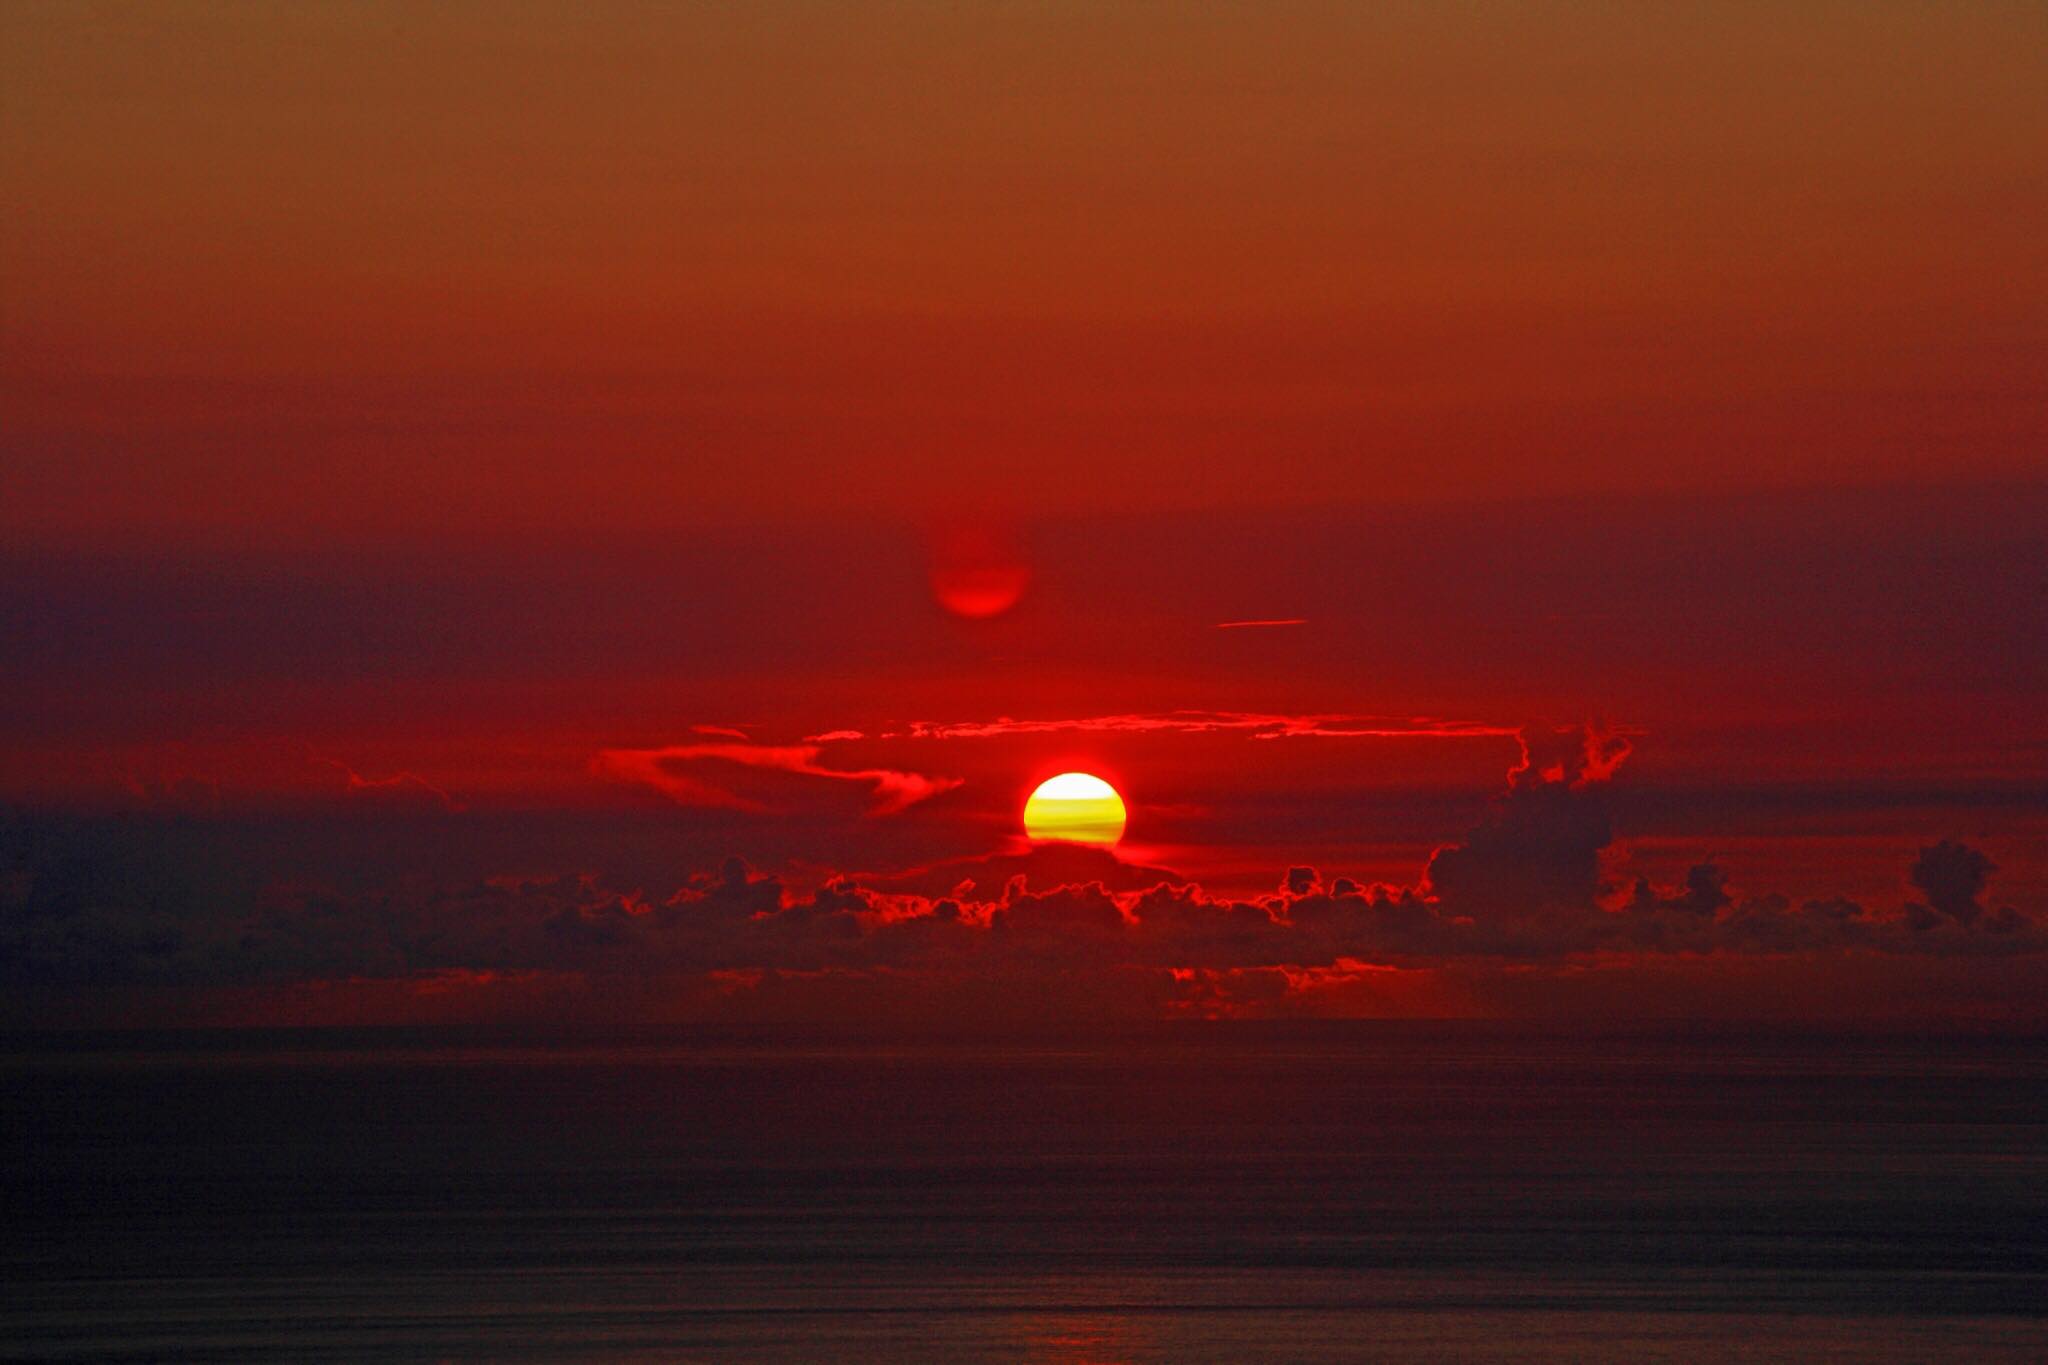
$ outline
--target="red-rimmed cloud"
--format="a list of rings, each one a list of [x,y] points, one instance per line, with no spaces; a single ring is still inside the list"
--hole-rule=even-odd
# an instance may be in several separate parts
[[[1306,737],[1341,738],[1461,738],[1516,737],[1522,732],[1519,726],[1431,717],[1335,713],[1296,714],[1230,711],[1180,710],[1156,713],[1121,713],[1085,717],[1022,719],[1004,716],[990,721],[945,722],[913,721],[901,735],[906,738],[955,740],[1066,733],[1130,734],[1205,734],[1239,732],[1258,739]]]
[[[650,748],[616,748],[601,750],[592,760],[593,771],[613,779],[647,785],[681,804],[757,812],[771,810],[770,805],[716,780],[719,764],[833,781],[863,783],[873,788],[872,814],[883,815],[896,813],[918,802],[961,785],[961,779],[886,768],[839,769],[819,763],[820,744],[774,746],[732,743],[675,745]]]

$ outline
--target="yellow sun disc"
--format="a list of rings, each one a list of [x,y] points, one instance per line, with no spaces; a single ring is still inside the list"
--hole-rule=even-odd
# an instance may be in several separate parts
[[[1128,817],[1123,800],[1109,784],[1090,774],[1067,771],[1041,783],[1026,802],[1023,816],[1026,833],[1032,840],[1058,840],[1113,846],[1121,837]]]

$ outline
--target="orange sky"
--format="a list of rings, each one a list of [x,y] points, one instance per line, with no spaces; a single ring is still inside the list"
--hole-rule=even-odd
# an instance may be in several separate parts
[[[892,516],[964,501],[1031,511],[1376,501],[1523,493],[2010,477],[2039,469],[2048,330],[2047,17],[2038,5],[1547,6],[811,6],[87,6],[21,4],[0,13],[0,120],[11,209],[0,224],[7,532],[39,539],[229,535],[278,541],[498,525],[658,526],[847,509]]]

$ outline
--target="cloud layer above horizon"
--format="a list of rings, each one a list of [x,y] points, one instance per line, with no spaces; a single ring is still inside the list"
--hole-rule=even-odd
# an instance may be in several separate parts
[[[404,982],[433,996],[503,994],[505,982],[614,983],[659,1018],[679,1009],[710,1017],[753,1010],[859,1019],[869,996],[902,1002],[909,987],[933,1011],[953,1010],[970,982],[1004,997],[1016,1022],[1041,1017],[1036,1003],[1108,1017],[1373,1012],[1517,1013],[1515,979],[1597,971],[1619,978],[1661,961],[1909,959],[2012,961],[2024,980],[2048,981],[2048,926],[2040,914],[1986,901],[1993,864],[1977,850],[1946,840],[1926,845],[1906,873],[1914,892],[1897,906],[1733,892],[1722,866],[1698,863],[1673,887],[1616,884],[1601,862],[1613,842],[1605,789],[1629,748],[1610,734],[1546,730],[1528,732],[1505,789],[1477,825],[1437,850],[1410,885],[1366,884],[1296,865],[1265,896],[1219,896],[1165,869],[1136,867],[1102,851],[1055,844],[891,876],[834,875],[804,892],[733,857],[658,894],[616,888],[603,875],[448,884],[419,879],[362,893],[311,884],[223,885],[181,859],[192,845],[173,831],[73,826],[17,817],[8,824],[0,976],[22,1000],[61,1000],[67,991],[169,986],[235,988]],[[1824,1018],[1857,1002],[1815,1000],[1810,1012]],[[1409,992],[1390,1004],[1383,992],[1405,974]],[[1655,1016],[1654,997],[1637,996],[1631,1008]]]

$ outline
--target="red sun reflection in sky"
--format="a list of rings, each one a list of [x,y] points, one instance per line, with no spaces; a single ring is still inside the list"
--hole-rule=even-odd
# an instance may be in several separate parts
[[[943,530],[933,537],[931,583],[935,598],[946,611],[964,619],[979,620],[1003,615],[1017,604],[1030,584],[1030,568],[1014,536],[989,524],[961,524]]]

